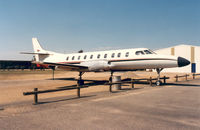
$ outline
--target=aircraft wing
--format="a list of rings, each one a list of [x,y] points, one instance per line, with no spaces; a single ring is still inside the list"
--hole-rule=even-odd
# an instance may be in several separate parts
[[[69,64],[59,63],[45,62],[41,63],[43,64],[53,66],[58,66],[56,67],[68,70],[77,70],[75,71],[84,70],[88,70],[88,67],[87,66],[83,66],[74,64]]]

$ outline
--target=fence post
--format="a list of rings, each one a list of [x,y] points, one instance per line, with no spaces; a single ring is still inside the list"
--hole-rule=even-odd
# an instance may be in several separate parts
[[[52,69],[53,70],[52,77],[54,81],[54,69]]]
[[[164,76],[164,80],[163,78],[164,81],[164,84],[166,84],[166,76]]]
[[[195,74],[193,72],[193,79],[195,79]]]
[[[176,78],[176,82],[178,82],[178,75],[176,75],[175,78]]]
[[[38,103],[38,95],[37,91],[38,93],[38,88],[34,88],[34,93],[35,91],[34,98],[34,105],[37,105]]]
[[[152,77],[150,77],[149,82],[150,86],[152,86]]]
[[[77,84],[77,95],[79,99],[80,97],[80,88],[81,80],[79,80]]]
[[[134,79],[131,79],[132,88],[134,88]]]
[[[112,75],[109,79],[109,85],[110,83],[109,87],[109,91],[112,92]]]
[[[112,83],[110,83],[109,87],[109,91],[112,92]]]

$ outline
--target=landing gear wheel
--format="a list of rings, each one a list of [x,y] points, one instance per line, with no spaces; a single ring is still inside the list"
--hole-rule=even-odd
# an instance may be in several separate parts
[[[157,81],[156,82],[156,86],[161,86],[162,84],[163,83],[159,80]]]
[[[161,86],[162,84],[162,82],[160,80],[160,72],[164,69],[162,68],[157,68],[156,70],[158,75],[156,83],[156,86]]]

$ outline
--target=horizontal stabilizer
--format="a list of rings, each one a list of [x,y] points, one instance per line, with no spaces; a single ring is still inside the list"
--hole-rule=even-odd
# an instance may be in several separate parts
[[[40,53],[28,52],[20,52],[20,54],[29,54],[36,55],[34,54],[45,55],[51,55],[48,53]]]

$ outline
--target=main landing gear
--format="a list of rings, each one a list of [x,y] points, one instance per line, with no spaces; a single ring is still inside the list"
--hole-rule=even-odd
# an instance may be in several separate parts
[[[156,83],[156,86],[161,86],[162,84],[161,80],[160,79],[160,72],[164,69],[162,68],[157,68],[156,70],[158,75]]]

